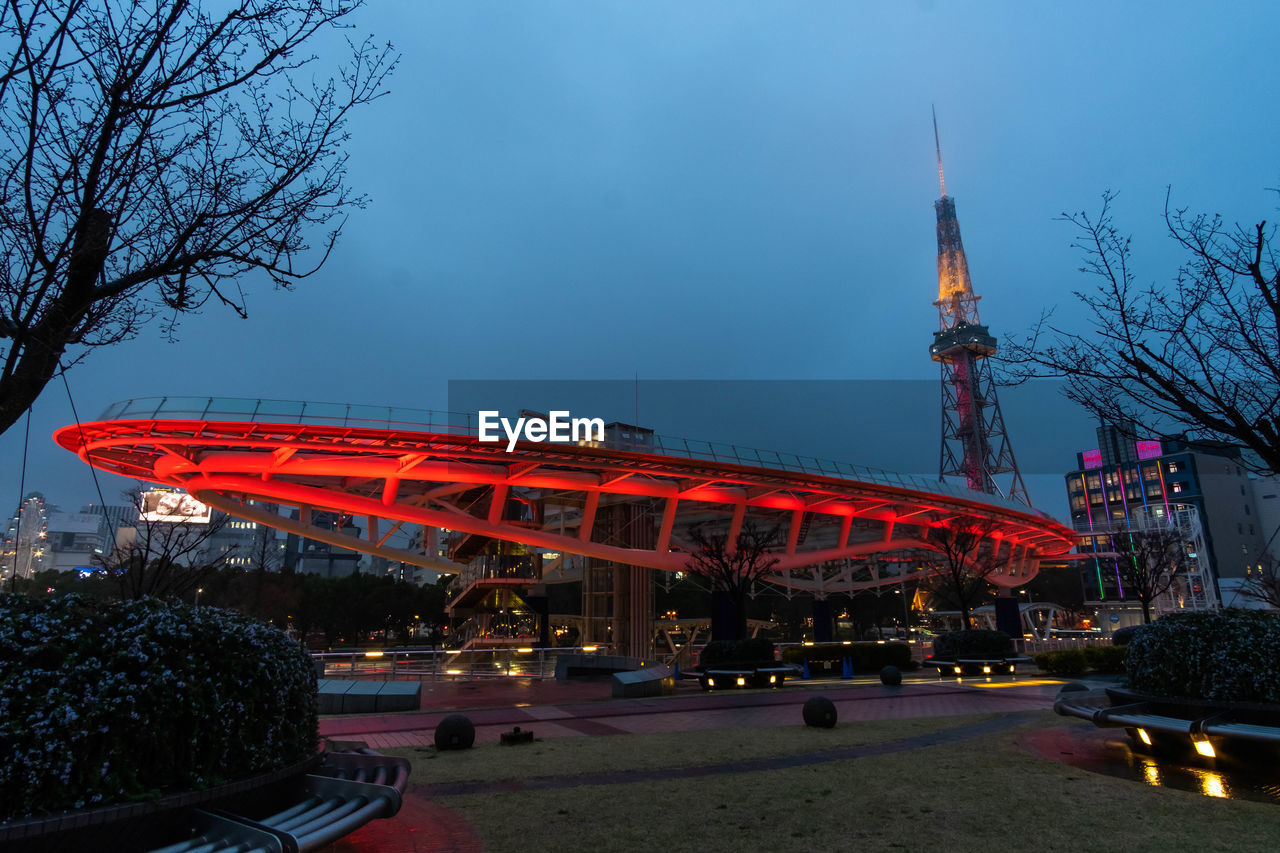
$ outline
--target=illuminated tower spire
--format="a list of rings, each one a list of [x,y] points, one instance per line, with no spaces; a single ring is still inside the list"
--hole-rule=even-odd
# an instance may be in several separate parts
[[[933,126],[935,137],[935,146],[937,158],[938,172],[941,194],[942,198],[946,196],[945,178],[940,150],[940,144],[936,118],[936,111],[931,105],[931,110],[933,114]]]
[[[935,112],[934,127],[941,196],[934,204],[937,219],[938,267],[938,289],[939,329],[930,350],[932,359],[940,363],[942,378],[942,435],[940,459],[940,478],[951,476],[963,477],[969,489],[989,494],[998,494],[1030,504],[1003,422],[988,357],[996,352],[996,340],[980,322],[977,305],[979,298],[973,291],[960,233],[954,199],[946,195]]]

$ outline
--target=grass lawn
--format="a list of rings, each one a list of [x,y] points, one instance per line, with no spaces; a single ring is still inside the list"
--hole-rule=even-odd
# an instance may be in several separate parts
[[[1018,730],[891,754],[793,768],[669,780],[441,797],[437,802],[470,820],[490,853],[584,850],[605,851],[903,850],[1014,851],[1273,851],[1280,842],[1280,808],[1271,804],[1219,799],[1090,773],[1033,756],[1017,745]],[[510,779],[722,763],[744,758],[809,753],[822,749],[871,744],[975,722],[984,717],[956,717],[846,724],[826,732],[799,727],[556,739],[519,747],[482,746],[468,752],[397,751],[414,760],[414,783]],[[1033,716],[1028,726],[1086,725],[1045,713]]]
[[[384,754],[406,757],[414,763],[411,784],[427,784],[474,781],[523,780],[538,777],[685,767],[758,758],[817,752],[829,749],[860,746],[943,730],[963,724],[989,719],[995,715],[974,715],[945,718],[922,718],[838,726],[833,729],[817,729],[801,725],[771,728],[720,729],[697,732],[550,738],[511,748],[494,743],[480,744],[470,750],[438,752],[434,747],[381,749]],[[537,732],[536,722],[528,726]]]

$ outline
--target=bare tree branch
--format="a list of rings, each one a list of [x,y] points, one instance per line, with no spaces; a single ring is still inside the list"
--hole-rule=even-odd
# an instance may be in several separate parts
[[[85,348],[123,342],[163,311],[170,326],[213,299],[244,317],[247,311],[239,280],[255,272],[286,288],[319,270],[339,237],[346,212],[368,201],[346,187],[346,122],[354,108],[380,98],[398,57],[389,45],[347,40],[334,76],[317,75],[322,58],[306,52],[322,32],[349,29],[348,18],[364,0],[243,0],[213,4],[192,0],[104,0],[95,3],[4,0],[0,15],[0,348],[0,431],[12,425],[56,372],[84,357]]]
[[[1096,287],[1074,293],[1091,315],[1088,331],[1061,329],[1047,313],[1021,342],[1011,342],[999,357],[1007,378],[1018,382],[1039,376],[1065,379],[1065,395],[1107,423],[1135,422],[1150,435],[1181,433],[1187,440],[1223,443],[1247,450],[1245,461],[1258,471],[1280,471],[1280,282],[1273,242],[1275,231],[1263,222],[1251,227],[1227,227],[1220,218],[1172,208],[1167,195],[1164,213],[1168,233],[1187,254],[1172,283],[1139,288],[1134,283],[1131,240],[1117,231],[1110,212],[1115,195],[1107,191],[1097,217],[1081,212],[1060,217],[1077,229],[1074,245],[1083,255],[1082,271],[1094,279]]]

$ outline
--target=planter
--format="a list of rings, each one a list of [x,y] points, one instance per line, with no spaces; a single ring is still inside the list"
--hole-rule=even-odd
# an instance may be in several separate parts
[[[973,657],[964,657],[953,659],[929,658],[924,661],[924,665],[937,667],[940,678],[945,676],[968,677],[981,677],[1001,675],[1016,675],[1016,664],[1032,662],[1030,658],[1019,656],[985,658]]]
[[[728,666],[709,667],[696,674],[699,684],[704,691],[723,689],[772,688],[782,686],[787,675],[795,673],[791,666],[767,663],[758,665]]]

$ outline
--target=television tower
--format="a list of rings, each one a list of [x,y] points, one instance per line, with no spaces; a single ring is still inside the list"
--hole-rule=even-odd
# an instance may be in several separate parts
[[[997,352],[996,340],[980,322],[977,304],[980,298],[973,292],[966,258],[961,239],[954,199],[946,194],[935,112],[933,119],[941,196],[934,204],[937,218],[938,266],[938,300],[934,303],[939,309],[940,327],[929,350],[933,360],[941,364],[942,418],[940,477],[963,476],[969,489],[989,494],[997,494],[1031,505],[1028,494],[1016,464],[1000,410],[988,357]]]

